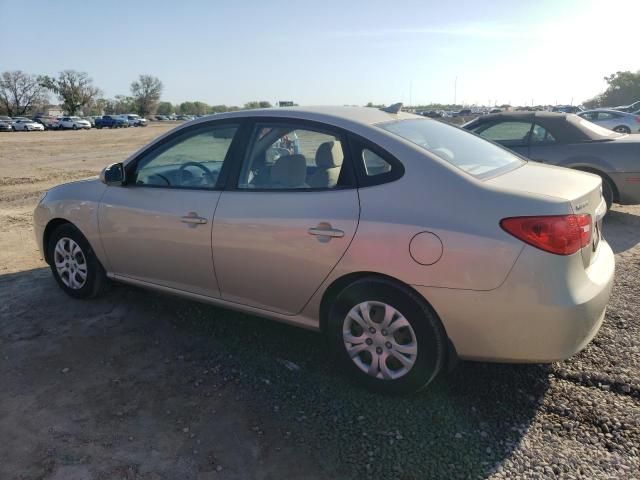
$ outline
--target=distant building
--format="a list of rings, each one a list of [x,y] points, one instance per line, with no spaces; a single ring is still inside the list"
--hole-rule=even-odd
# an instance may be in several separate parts
[[[292,101],[278,101],[278,106],[281,107],[291,107],[295,106],[295,103]]]
[[[39,108],[37,112],[38,115],[49,116],[57,117],[58,116],[63,116],[64,112],[61,106],[55,105],[44,105]]]

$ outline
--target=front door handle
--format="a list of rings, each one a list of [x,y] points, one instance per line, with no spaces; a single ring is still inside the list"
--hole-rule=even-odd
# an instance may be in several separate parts
[[[182,222],[188,224],[188,226],[193,228],[197,226],[198,225],[205,224],[207,223],[207,219],[199,216],[196,212],[189,212],[186,216],[182,216],[181,219]]]
[[[318,236],[320,241],[322,241],[323,236],[327,241],[331,238],[340,238],[344,237],[344,231],[338,229],[334,229],[329,223],[325,222],[320,222],[316,227],[308,228],[308,233],[311,235]]]

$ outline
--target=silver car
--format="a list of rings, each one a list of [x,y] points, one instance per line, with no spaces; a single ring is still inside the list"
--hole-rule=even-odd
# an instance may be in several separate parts
[[[33,214],[36,238],[58,284],[70,297],[95,297],[108,279],[179,295],[323,332],[343,369],[370,388],[385,391],[414,391],[426,385],[455,358],[504,362],[549,362],[570,357],[593,339],[603,321],[614,275],[614,255],[601,234],[605,208],[599,176],[526,161],[505,149],[458,128],[419,116],[368,107],[252,109],[190,121],[163,135],[122,162],[107,166],[98,178],[61,185],[46,192]]]
[[[616,110],[598,109],[596,110],[590,110],[578,113],[579,116],[591,122],[620,133],[640,133],[640,116],[634,114]]]

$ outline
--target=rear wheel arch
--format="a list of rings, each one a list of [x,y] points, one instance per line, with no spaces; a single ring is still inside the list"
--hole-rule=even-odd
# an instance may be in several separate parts
[[[333,281],[325,291],[322,298],[320,308],[320,325],[321,331],[326,332],[328,316],[331,304],[344,289],[350,285],[358,281],[365,280],[380,281],[388,283],[392,286],[405,291],[409,294],[416,297],[420,301],[426,303],[439,320],[440,318],[435,309],[427,299],[408,284],[399,280],[394,277],[379,273],[366,271],[360,272],[353,272],[340,277]],[[446,331],[440,319],[443,330]]]

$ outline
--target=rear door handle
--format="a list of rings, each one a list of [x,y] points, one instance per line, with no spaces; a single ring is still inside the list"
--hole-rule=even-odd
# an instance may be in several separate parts
[[[196,227],[198,225],[207,223],[207,219],[199,216],[196,212],[189,212],[186,216],[182,216],[181,218],[181,222],[188,224],[188,226],[192,227]]]
[[[331,237],[336,238],[340,238],[344,237],[344,231],[336,229],[329,227],[316,227],[312,228],[309,228],[308,233],[312,235],[319,236]]]

